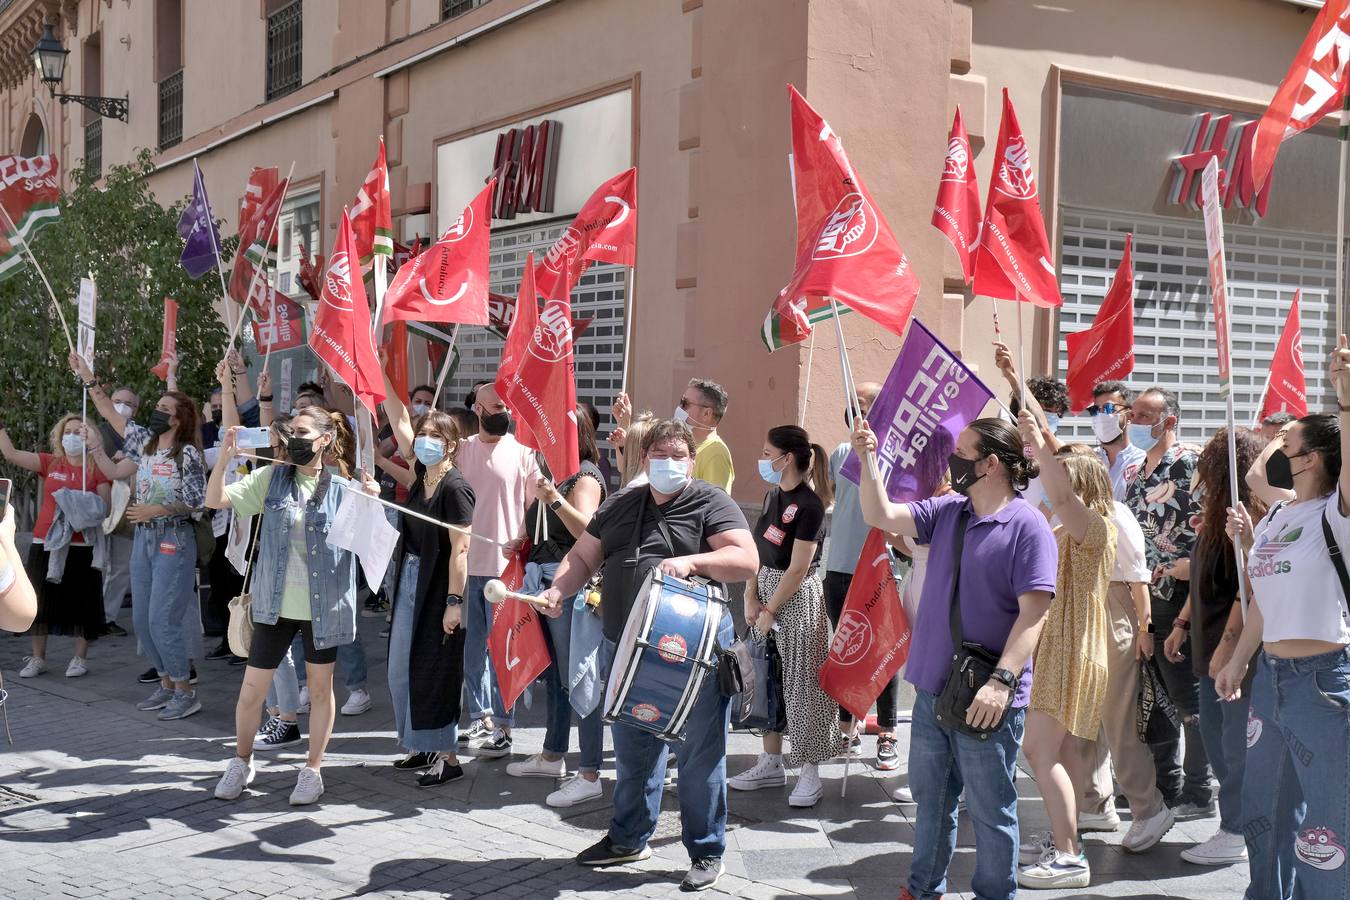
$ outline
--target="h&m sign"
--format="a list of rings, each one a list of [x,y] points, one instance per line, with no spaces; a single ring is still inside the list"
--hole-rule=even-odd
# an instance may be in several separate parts
[[[497,136],[491,176],[497,179],[491,214],[493,219],[513,219],[517,214],[534,212],[553,213],[557,176],[558,154],[563,123],[556,120],[544,120],[528,126],[508,129]]]
[[[1196,117],[1182,154],[1172,159],[1173,177],[1168,199],[1172,204],[1183,204],[1193,210],[1201,210],[1200,175],[1210,159],[1217,159],[1219,167],[1219,195],[1223,208],[1241,208],[1256,218],[1266,215],[1273,178],[1269,178],[1259,192],[1255,188],[1252,172],[1252,144],[1256,134],[1258,119],[1236,125],[1228,114],[1215,117],[1207,112]]]

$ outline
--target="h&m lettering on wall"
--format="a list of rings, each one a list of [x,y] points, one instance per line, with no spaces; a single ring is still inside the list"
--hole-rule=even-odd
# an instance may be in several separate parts
[[[1208,112],[1196,116],[1182,153],[1172,160],[1173,176],[1168,198],[1171,204],[1182,204],[1195,211],[1202,209],[1200,174],[1211,158],[1217,158],[1219,165],[1219,192],[1223,208],[1240,208],[1258,219],[1266,215],[1273,178],[1268,178],[1261,190],[1256,191],[1252,171],[1252,146],[1257,130],[1257,119],[1236,125],[1229,114],[1214,116]]]
[[[498,134],[491,177],[496,177],[497,184],[492,203],[492,219],[513,219],[518,214],[533,212],[552,213],[554,209],[558,154],[563,123],[556,120],[545,120],[522,128],[512,128]]]

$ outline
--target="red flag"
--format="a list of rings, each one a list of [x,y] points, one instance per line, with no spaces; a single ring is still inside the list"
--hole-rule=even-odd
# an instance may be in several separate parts
[[[637,210],[637,169],[631,168],[602,184],[590,197],[568,227],[548,251],[538,267],[535,277],[540,295],[546,300],[565,300],[592,260],[630,266],[636,262]]]
[[[291,349],[301,346],[304,341],[304,328],[305,314],[303,309],[298,303],[283,295],[277,294],[269,319],[264,322],[256,321],[252,324],[257,351],[265,355],[272,352]]]
[[[1018,123],[1006,87],[1003,92],[1003,113],[980,241],[975,261],[974,294],[1010,300],[1022,299],[1043,307],[1057,307],[1062,305],[1051,251],[1038,199],[1038,190],[1032,168],[1032,154]]]
[[[309,344],[314,351],[353,392],[374,416],[377,404],[384,400],[383,378],[373,344],[369,308],[356,254],[349,216],[344,208],[337,239],[330,258]]]
[[[1094,386],[1102,381],[1122,379],[1133,371],[1135,363],[1134,353],[1132,235],[1127,235],[1123,255],[1112,284],[1101,304],[1092,325],[1083,331],[1065,336],[1068,361],[1066,378],[1071,410],[1082,410],[1091,405]]]
[[[288,181],[275,182],[275,169],[254,169],[241,204],[239,231],[239,242],[229,284],[229,295],[239,303],[246,303],[253,309],[256,319],[265,320],[270,316],[276,293],[266,273],[266,265],[270,249],[275,246],[276,236],[274,225],[279,214],[288,188]],[[260,201],[255,200],[269,183],[273,185]],[[254,272],[262,268],[255,279]]]
[[[157,365],[151,368],[151,372],[161,380],[166,380],[171,357],[176,353],[176,321],[178,309],[178,303],[167,295],[164,299],[164,316],[162,334],[162,346],[160,359]]]
[[[1309,128],[1342,106],[1350,79],[1350,35],[1345,30],[1350,19],[1350,0],[1327,0],[1318,14],[1267,110],[1260,120],[1252,149],[1253,181],[1257,188],[1263,187],[1271,171],[1281,143]]]
[[[254,167],[247,182],[245,193],[240,205],[240,214],[237,233],[242,237],[245,233],[246,227],[250,225],[258,214],[266,198],[271,195],[279,183],[280,176],[278,167]]]
[[[373,255],[393,256],[393,233],[390,194],[385,145],[381,137],[377,158],[372,169],[364,181],[350,212],[356,248],[363,268],[368,269]]]
[[[1304,369],[1302,355],[1299,309],[1300,292],[1296,291],[1272,363],[1268,388],[1263,400],[1258,420],[1277,412],[1288,412],[1300,419],[1308,414]]]
[[[318,302],[320,295],[318,272],[323,269],[323,255],[316,254],[311,260],[304,243],[299,242],[299,262],[298,281],[301,287],[310,297],[313,301]]]
[[[566,299],[547,300],[541,311],[536,312],[528,260],[517,303],[517,312],[509,333],[495,385],[499,394],[529,433],[519,432],[516,438],[542,452],[555,482],[561,482],[579,470],[579,453],[575,414],[576,399],[570,302]]]
[[[509,327],[513,317],[516,303],[516,299],[506,295],[488,291],[488,306],[489,322],[487,327],[500,337],[505,338],[509,331]],[[579,319],[574,316],[572,322],[574,342],[580,339],[583,334],[593,321],[593,317]]]
[[[970,282],[974,273],[974,259],[980,233],[981,221],[977,184],[970,143],[958,105],[950,134],[948,147],[931,223],[949,239],[957,253],[966,283]]]
[[[405,402],[409,396],[409,371],[407,326],[405,321],[394,322],[388,341],[385,346],[387,353],[385,371],[398,397]]]
[[[789,85],[797,216],[796,265],[790,282],[779,294],[768,317],[782,319],[773,326],[779,345],[804,341],[811,329],[808,314],[831,296],[898,335],[903,333],[919,291],[919,283],[907,258],[846,155],[839,137],[796,90]]]
[[[488,272],[490,237],[489,209],[494,183],[490,181],[433,245],[399,269],[385,296],[383,324],[399,320],[488,325]]]
[[[884,532],[872,528],[864,544],[830,646],[828,658],[818,674],[821,689],[859,719],[864,718],[883,688],[906,661],[909,651],[911,627],[900,601],[898,588],[891,566]]]
[[[494,606],[488,645],[504,707],[509,710],[523,691],[552,664],[538,614],[533,605],[520,600],[509,598]],[[512,555],[501,578],[508,590],[519,591],[523,583],[525,558],[529,551],[528,542]]]

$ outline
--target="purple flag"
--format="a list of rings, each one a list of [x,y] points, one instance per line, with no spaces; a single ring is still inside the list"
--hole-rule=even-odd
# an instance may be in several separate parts
[[[930,497],[947,467],[949,455],[954,452],[957,436],[966,425],[978,418],[994,394],[915,317],[911,322],[904,344],[883,387],[866,417],[878,437],[877,464],[891,501],[906,502]],[[861,461],[855,452],[850,454],[841,468],[841,474],[856,484],[859,480]]]
[[[218,249],[220,242],[199,167],[194,159],[194,182],[192,198],[182,212],[177,230],[186,243],[179,261],[192,279],[198,279],[219,265]]]

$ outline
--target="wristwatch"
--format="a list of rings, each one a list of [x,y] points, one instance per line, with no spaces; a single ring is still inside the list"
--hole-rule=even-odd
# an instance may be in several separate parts
[[[1017,685],[1018,680],[1017,676],[1009,670],[1001,668],[995,668],[991,674],[990,678],[1003,684],[1011,690],[1015,690]]]
[[[552,511],[557,511],[564,501],[560,498],[559,498],[549,503],[548,504],[548,509]]]
[[[454,593],[448,593],[446,597],[446,605],[452,607],[461,606],[463,602],[463,598],[462,595]]]

